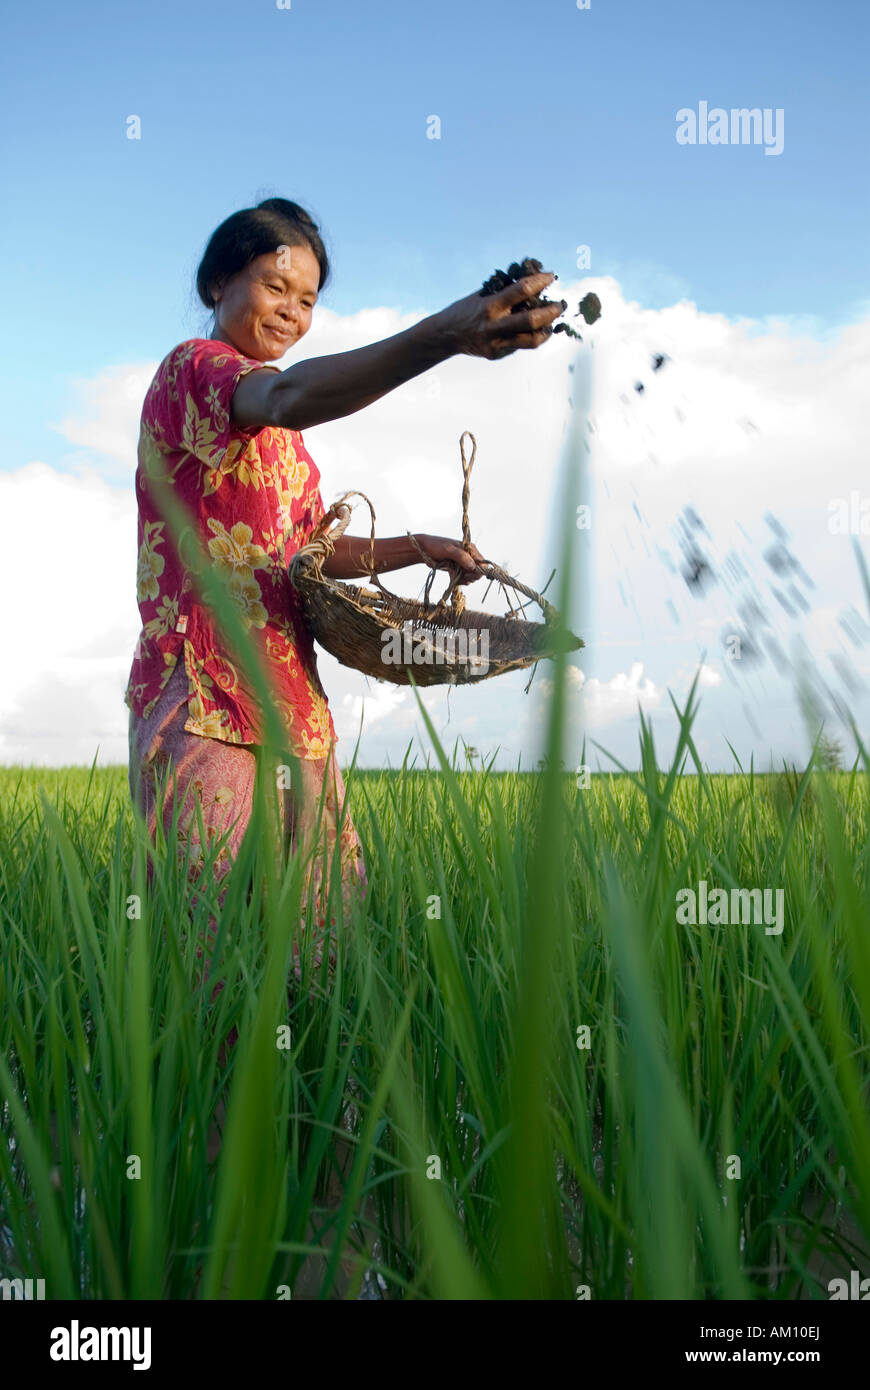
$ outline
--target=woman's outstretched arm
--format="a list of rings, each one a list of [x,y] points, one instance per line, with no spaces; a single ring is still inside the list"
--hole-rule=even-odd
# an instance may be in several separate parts
[[[477,291],[394,336],[359,349],[307,360],[280,372],[274,369],[251,372],[240,380],[232,397],[232,419],[239,428],[254,429],[269,426],[300,430],[356,412],[453,355],[464,354],[495,360],[522,348],[537,348],[551,336],[551,322],[564,311],[560,303],[512,313],[513,306],[542,292],[555,276],[543,271],[514,282],[497,294],[482,297]]]

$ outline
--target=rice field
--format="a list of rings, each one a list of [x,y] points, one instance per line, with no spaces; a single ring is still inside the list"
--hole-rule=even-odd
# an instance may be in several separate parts
[[[146,836],[130,808],[125,768],[0,771],[0,1277],[45,1278],[48,1299],[829,1299],[828,1278],[870,1273],[870,1124],[867,1107],[870,967],[867,758],[849,772],[707,775],[692,745],[693,691],[672,765],[660,769],[650,729],[640,722],[640,772],[592,775],[588,787],[559,767],[559,709],[554,707],[545,770],[531,774],[465,770],[459,749],[443,750],[421,704],[434,748],[430,764],[385,771],[343,770],[371,881],[366,901],[345,921],[336,887],[339,950],[333,979],[317,969],[303,937],[303,983],[287,995],[301,891],[298,865],[275,866],[256,821],[231,876],[210,980],[200,983],[195,947],[215,902],[207,866],[194,894],[171,833],[154,847],[154,887],[145,891]],[[708,887],[783,890],[781,933],[756,920],[723,924],[678,921],[678,892]]]

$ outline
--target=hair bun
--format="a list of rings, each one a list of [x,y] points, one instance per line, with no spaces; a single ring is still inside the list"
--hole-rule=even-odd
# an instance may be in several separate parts
[[[273,196],[262,201],[257,205],[258,209],[275,212],[285,216],[290,216],[295,220],[315,230],[320,230],[317,225],[306,210],[293,201]]]

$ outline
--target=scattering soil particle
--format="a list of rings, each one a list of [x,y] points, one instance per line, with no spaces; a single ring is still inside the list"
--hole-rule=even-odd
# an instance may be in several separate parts
[[[496,270],[492,276],[485,281],[479,293],[483,296],[495,294],[524,277],[541,272],[544,266],[538,259],[527,257],[520,262],[514,262],[510,264],[507,271]],[[580,302],[577,313],[574,317],[582,316],[587,324],[593,324],[601,315],[601,305],[598,296],[590,291]],[[516,304],[512,309],[514,313],[529,309],[548,306],[556,302],[541,295],[537,295]],[[553,334],[563,332],[582,342],[582,336],[567,323],[558,322],[549,329]],[[562,300],[561,305],[563,312],[568,308],[567,301]]]

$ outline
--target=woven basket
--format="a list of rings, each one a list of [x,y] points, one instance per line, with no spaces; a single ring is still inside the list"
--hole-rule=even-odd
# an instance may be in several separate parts
[[[486,560],[478,562],[480,570],[503,590],[509,611],[504,617],[468,609],[458,583],[465,572],[460,565],[436,564],[420,550],[421,559],[431,567],[421,602],[390,593],[381,583],[374,569],[375,513],[370,501],[362,492],[347,492],[329,508],[306,545],[295,554],[289,568],[290,580],[299,593],[305,621],[317,642],[341,663],[376,679],[409,686],[409,669],[418,686],[474,683],[503,673],[532,666],[559,650],[572,651],[584,647],[584,642],[561,626],[558,611],[538,593]],[[351,521],[351,509],[346,503],[349,497],[358,496],[370,507],[371,531],[370,589],[325,577],[321,568]],[[463,472],[463,546],[471,542],[468,517],[469,479],[477,448],[474,436],[466,430],[459,440]],[[526,621],[521,615],[527,604],[511,605],[510,591],[537,603],[544,615],[544,623]],[[446,568],[452,576],[440,601],[430,604],[429,593],[437,568]],[[466,460],[464,442],[467,434],[473,445],[471,460]]]

